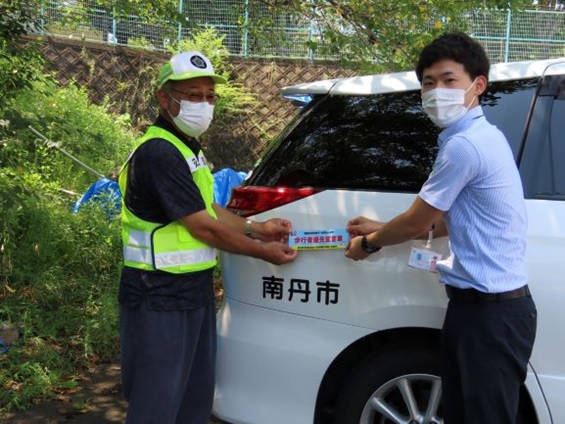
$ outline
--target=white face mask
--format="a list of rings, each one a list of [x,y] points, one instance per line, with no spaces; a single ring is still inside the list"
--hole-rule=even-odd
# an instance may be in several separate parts
[[[442,128],[448,127],[456,122],[467,113],[468,108],[465,104],[465,95],[472,87],[476,80],[476,78],[467,90],[447,88],[436,88],[422,94],[422,106],[430,119],[437,125]],[[470,103],[474,101],[474,96]]]
[[[174,117],[168,112],[177,128],[185,134],[191,137],[198,137],[208,129],[213,117],[214,106],[205,101],[196,103],[184,100],[179,101],[171,97],[171,99],[180,104],[180,109],[178,115]]]

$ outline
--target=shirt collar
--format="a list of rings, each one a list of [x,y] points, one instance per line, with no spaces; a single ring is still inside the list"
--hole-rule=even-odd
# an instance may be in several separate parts
[[[452,125],[446,128],[440,133],[438,137],[440,144],[448,139],[455,134],[464,130],[471,124],[471,122],[485,115],[484,114],[482,107],[479,105],[469,110],[463,117],[462,117]]]

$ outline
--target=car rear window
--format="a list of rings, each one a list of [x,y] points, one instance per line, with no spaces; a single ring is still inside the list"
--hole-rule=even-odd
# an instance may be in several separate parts
[[[303,116],[291,131],[284,132],[285,137],[276,141],[277,145],[272,147],[247,184],[252,185],[297,187],[310,186],[324,188],[360,189],[401,192],[418,192],[429,174],[437,153],[437,137],[440,131],[428,118],[421,108],[420,91],[411,91],[367,96],[330,95],[323,98],[305,110]],[[507,135],[514,151],[518,151],[530,102],[534,92],[537,80],[527,80],[492,84],[485,97],[484,104],[485,112]]]

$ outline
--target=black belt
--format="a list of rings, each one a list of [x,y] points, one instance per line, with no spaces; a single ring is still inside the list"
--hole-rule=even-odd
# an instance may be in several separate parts
[[[527,285],[517,289],[499,293],[485,293],[475,289],[462,289],[446,284],[445,286],[447,295],[450,300],[465,302],[481,302],[490,301],[499,302],[514,299],[532,296]]]

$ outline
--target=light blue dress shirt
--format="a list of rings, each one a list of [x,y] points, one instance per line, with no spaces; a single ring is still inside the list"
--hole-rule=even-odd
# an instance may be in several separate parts
[[[431,173],[418,195],[421,199],[435,208],[446,212],[444,218],[449,232],[451,252],[450,256],[437,264],[437,269],[440,275],[440,282],[461,288],[472,288],[489,293],[498,293],[522,287],[527,283],[525,256],[527,229],[527,216],[521,180],[509,145],[503,133],[487,121],[483,114],[482,107],[478,106],[468,111],[459,121],[442,131],[439,136],[439,151]]]

